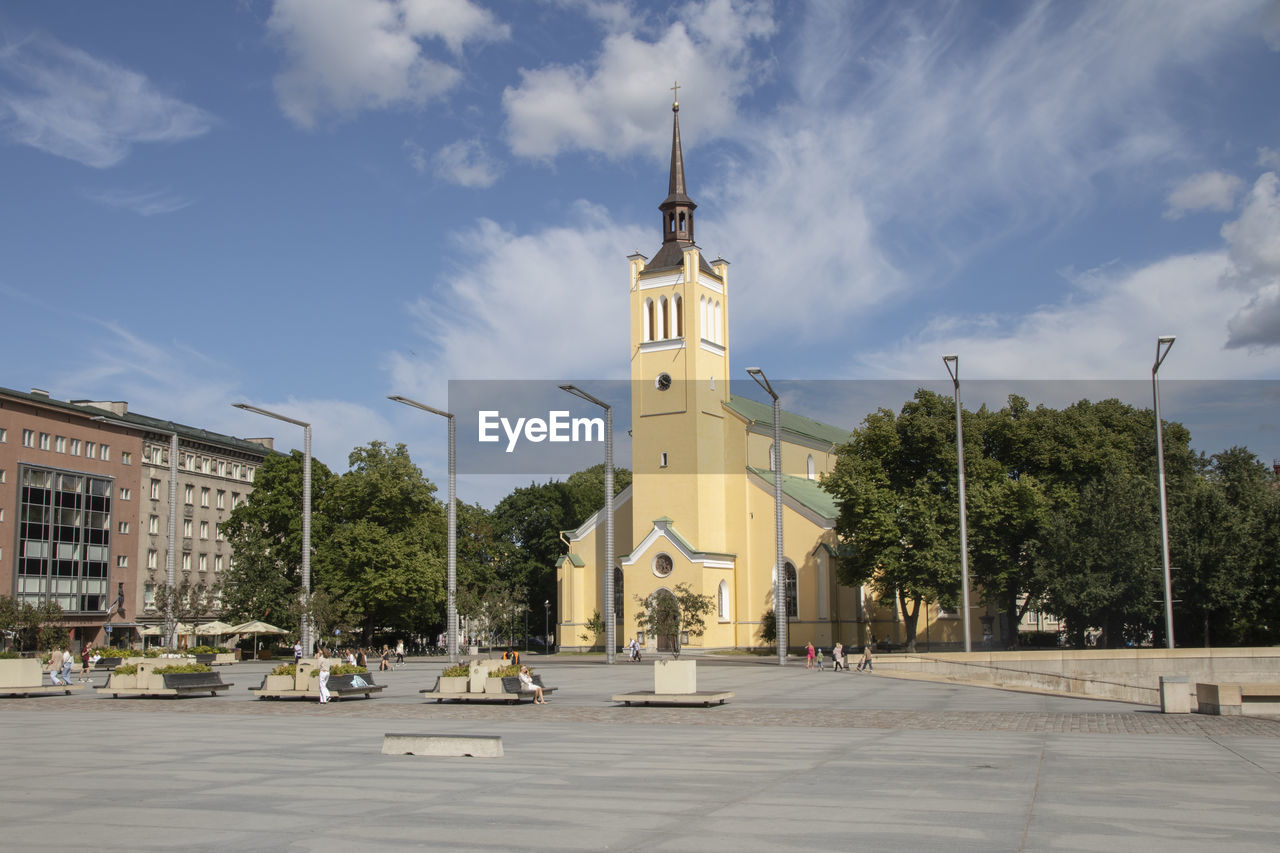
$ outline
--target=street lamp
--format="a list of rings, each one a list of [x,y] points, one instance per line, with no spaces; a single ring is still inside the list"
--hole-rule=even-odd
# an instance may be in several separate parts
[[[550,654],[549,612],[549,599],[544,601],[544,653]]]
[[[389,399],[448,419],[448,500],[447,515],[448,523],[447,546],[447,648],[451,664],[456,664],[458,653],[458,627],[456,605],[456,417],[452,414],[399,395],[391,395]]]
[[[609,664],[615,663],[616,627],[617,614],[614,601],[614,496],[613,429],[612,406],[571,384],[558,385],[560,389],[603,408],[606,414],[605,510],[605,566],[603,587],[605,622],[605,661]]]
[[[972,651],[970,623],[969,582],[967,536],[967,521],[964,456],[960,391],[958,373],[958,355],[944,355],[943,362],[953,382],[956,418],[956,437],[958,453],[959,508],[962,581],[962,616],[965,653]],[[1015,631],[1017,626],[1009,625],[1010,631]]]
[[[304,655],[310,657],[314,650],[311,621],[305,608],[309,602],[311,587],[310,577],[311,499],[311,441],[312,433],[311,424],[244,403],[232,404],[236,408],[303,427],[304,431],[304,449],[302,507],[302,562],[301,566],[302,600],[304,607],[301,620],[301,643]]]
[[[1158,383],[1158,370],[1169,352],[1175,340],[1175,336],[1168,335],[1159,337],[1157,342],[1156,359],[1152,368],[1152,375],[1157,452],[1159,498],[1166,625],[1166,644],[1169,649],[1174,649],[1174,631],[1172,607],[1172,593],[1165,477],[1162,434],[1163,434]]]
[[[788,622],[783,539],[783,516],[781,456],[780,400],[760,367],[750,367],[746,371],[772,399],[773,431],[773,448],[770,464],[774,472],[775,519],[775,537],[776,541],[774,598],[775,628],[778,651],[778,664],[785,667],[787,656]]]

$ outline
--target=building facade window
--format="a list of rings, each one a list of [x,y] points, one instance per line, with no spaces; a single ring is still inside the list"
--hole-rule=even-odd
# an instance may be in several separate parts
[[[161,481],[153,477],[150,481],[150,499],[159,501],[161,492]]]
[[[100,444],[100,448],[99,458],[103,461],[110,461],[110,446],[106,444]]]
[[[189,506],[194,503],[194,486],[191,484],[186,484],[184,488],[184,503]]]
[[[81,456],[82,443],[81,440],[72,438],[70,441],[70,454],[73,456]]]
[[[664,578],[669,576],[673,570],[673,561],[671,557],[665,553],[661,553],[654,558],[653,567],[653,572],[657,577]]]
[[[116,566],[119,568],[128,568],[128,557],[125,555],[117,555],[116,562]]]
[[[191,538],[192,534],[192,521],[189,519],[184,519],[183,524],[183,536],[186,538]]]
[[[210,504],[210,489],[207,487],[201,487],[200,506],[207,508]]]
[[[68,612],[99,612],[106,609],[111,539],[112,479],[66,473],[33,466],[22,466],[19,475],[21,485],[18,496],[19,523],[15,591],[18,601],[35,604],[52,599]]]
[[[88,458],[96,458],[96,443],[91,441],[85,442],[85,456]]]
[[[121,451],[120,458],[121,464],[126,465],[132,465],[132,456],[131,452],[125,451]]]
[[[158,552],[154,549],[149,549],[147,553],[147,568],[154,571],[158,566]]]
[[[54,451],[58,453],[66,453],[67,439],[63,436],[55,436],[54,441]]]
[[[224,490],[219,489],[216,493],[216,508],[221,510],[225,508],[225,496],[226,494]]]
[[[4,428],[0,428],[0,443],[7,443],[7,430]]]
[[[159,535],[159,517],[156,515],[149,516],[148,529],[149,534],[154,535]]]
[[[190,573],[192,566],[191,552],[184,552],[182,555],[182,571]]]
[[[206,541],[209,537],[209,522],[202,520],[199,526],[200,538]]]
[[[798,596],[797,592],[798,584],[797,572],[795,566],[789,561],[785,563],[785,582],[786,610],[788,618],[798,618]]]
[[[198,557],[198,570],[201,572],[207,572],[208,568],[208,555],[202,552]]]
[[[156,609],[155,604],[156,584],[148,582],[144,586],[144,609],[147,611],[153,611]]]
[[[121,500],[131,500],[131,490],[126,487],[121,487],[120,490],[120,496],[119,494]]]
[[[31,448],[35,446],[35,434],[33,430],[27,429],[23,429],[22,434],[22,444],[24,447]]]
[[[39,442],[39,449],[46,451],[50,450],[50,434],[46,433],[40,433]]]
[[[130,527],[129,522],[122,521],[118,523],[117,533],[128,535]]]
[[[722,580],[718,587],[717,603],[718,605],[718,618],[723,621],[728,621],[729,617],[729,607],[730,603],[729,588],[727,581]]]

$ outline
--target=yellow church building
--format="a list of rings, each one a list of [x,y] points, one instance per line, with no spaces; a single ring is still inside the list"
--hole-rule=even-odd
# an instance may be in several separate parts
[[[731,394],[729,262],[719,258],[709,261],[694,241],[694,202],[686,194],[677,101],[674,110],[669,192],[662,204],[662,245],[651,261],[639,253],[629,257],[629,344],[632,426],[632,483],[614,499],[614,603],[617,643],[623,647],[635,636],[647,651],[664,651],[634,622],[640,599],[684,583],[715,601],[702,638],[688,638],[692,649],[746,649],[771,647],[761,637],[762,618],[773,608],[776,557],[772,406]],[[849,439],[849,431],[784,411],[781,418],[784,571],[789,648],[812,644],[828,650],[836,641],[855,648],[871,638],[901,641],[902,627],[893,608],[879,608],[866,590],[839,584],[836,569],[836,505],[817,480],[834,468],[837,447]],[[561,532],[569,551],[557,563],[558,617],[555,640],[562,650],[597,648],[605,641],[586,628],[593,615],[604,611],[605,524],[603,508],[575,530]],[[919,638],[960,641],[959,618],[933,608],[932,618],[919,620]]]

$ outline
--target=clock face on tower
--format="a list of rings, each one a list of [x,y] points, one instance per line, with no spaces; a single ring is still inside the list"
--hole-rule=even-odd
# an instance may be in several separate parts
[[[659,390],[664,391],[670,388],[672,383],[672,379],[670,375],[664,372],[659,375],[656,380],[656,386]]]

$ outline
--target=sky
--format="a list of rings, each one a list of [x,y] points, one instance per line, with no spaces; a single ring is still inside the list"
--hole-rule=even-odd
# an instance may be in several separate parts
[[[73,2],[3,4],[0,18],[0,386],[47,389],[56,399],[128,400],[131,410],[244,437],[274,435],[281,449],[301,446],[301,430],[231,408],[241,400],[313,423],[315,456],[341,472],[351,449],[374,440],[406,444],[433,481],[444,477],[444,421],[385,399],[394,393],[446,408],[449,380],[606,381],[627,377],[627,255],[657,252],[670,153],[672,85],[678,81],[684,161],[702,250],[730,261],[732,369],[758,364],[774,380],[902,380],[952,388],[940,356],[955,352],[966,380],[1131,380],[1148,389],[1158,335],[1177,335],[1160,381],[1254,381],[1264,402],[1218,423],[1249,421],[1243,437],[1215,431],[1200,449],[1244,443],[1268,461],[1280,452],[1280,3],[1275,0],[1196,2],[627,2],[623,0],[242,0],[217,4],[137,0],[121,4]],[[495,475],[462,481],[458,498],[490,505],[513,485]],[[833,401],[796,395],[814,417],[859,418]],[[1174,401],[1162,414],[1196,428]],[[736,392],[761,396],[744,372]]]

